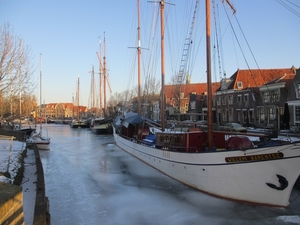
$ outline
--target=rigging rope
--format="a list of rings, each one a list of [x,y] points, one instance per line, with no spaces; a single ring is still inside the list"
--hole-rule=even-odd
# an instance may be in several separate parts
[[[290,6],[286,3],[283,2],[283,0],[276,0],[276,1],[291,12],[297,16],[300,17],[300,13],[295,10]],[[291,2],[288,0],[285,1],[287,2],[298,8],[300,8],[300,6],[296,5],[296,4]]]

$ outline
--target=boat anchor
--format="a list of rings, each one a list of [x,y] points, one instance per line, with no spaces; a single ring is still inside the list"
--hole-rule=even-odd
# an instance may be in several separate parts
[[[268,186],[274,189],[279,190],[284,190],[287,186],[288,188],[288,182],[286,178],[278,174],[275,175],[278,177],[279,184],[280,182],[280,187],[278,187],[275,185],[271,183],[266,183]]]

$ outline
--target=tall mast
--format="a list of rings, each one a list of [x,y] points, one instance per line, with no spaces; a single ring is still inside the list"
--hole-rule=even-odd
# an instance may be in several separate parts
[[[41,110],[42,100],[42,55],[40,52],[40,103],[39,112],[40,116],[39,114],[40,120],[40,135],[42,135],[42,125],[41,116],[41,112],[42,108]]]
[[[165,73],[164,62],[164,4],[165,4],[164,0],[160,1],[160,6],[161,24],[161,122],[162,120],[161,127],[163,132],[165,129],[165,97],[164,82],[165,76],[164,78]]]
[[[102,71],[101,56],[102,58],[101,51],[102,53],[101,38],[100,40],[100,44],[99,55],[97,54],[99,62],[99,92],[100,108],[100,117],[102,117],[102,75],[103,69]]]
[[[79,76],[78,76],[77,91],[78,91],[77,94],[77,99],[78,113],[77,118],[78,116],[78,122],[80,119],[80,105],[79,100],[80,96],[79,98],[80,94],[80,85]]]
[[[92,66],[91,77],[91,108],[94,109],[95,105],[94,86],[95,86],[94,83],[94,66]]]
[[[105,114],[107,113],[106,110],[107,112],[106,107],[106,48],[105,35],[105,31],[104,33],[104,51],[103,62],[104,72],[103,70],[104,78],[103,76],[104,82],[103,81],[104,91],[104,117],[108,116]]]
[[[211,75],[211,43],[210,41],[211,37],[210,18],[210,0],[206,0],[206,47],[207,67],[207,111],[208,131],[208,149],[210,152],[213,148],[213,141],[212,122],[213,122],[212,117],[212,108],[213,104],[212,103],[212,94]]]
[[[141,82],[140,65],[141,50],[140,37],[140,0],[136,1],[138,2],[138,46],[137,50],[138,56],[138,114],[141,114]]]

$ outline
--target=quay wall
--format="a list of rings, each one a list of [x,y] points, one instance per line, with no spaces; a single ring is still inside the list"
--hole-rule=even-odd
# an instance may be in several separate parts
[[[24,224],[23,200],[23,195],[22,188],[19,186],[0,182],[0,224],[7,225],[20,225]]]
[[[37,184],[36,193],[36,198],[34,214],[34,225],[50,225],[49,201],[50,200],[46,196],[45,190],[45,186],[44,173],[42,163],[40,157],[39,151],[36,147],[34,148],[36,160],[37,178],[36,186]]]
[[[0,225],[24,225],[23,199],[23,192],[21,186],[4,183],[0,182]],[[36,201],[34,206],[34,214],[33,225],[50,225],[49,200],[46,196],[45,190],[45,186],[44,173],[42,163],[40,157],[39,150],[34,146],[36,169],[37,176],[36,189]],[[0,129],[0,135],[6,135],[13,136],[20,141],[24,141],[26,133],[16,131]]]

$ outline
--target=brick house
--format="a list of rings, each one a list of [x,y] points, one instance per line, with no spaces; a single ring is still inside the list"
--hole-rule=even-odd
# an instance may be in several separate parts
[[[296,69],[296,74],[293,81],[288,90],[288,95],[287,102],[289,107],[290,117],[290,124],[291,126],[295,125],[299,126],[300,124],[300,69]]]
[[[165,85],[166,104],[169,105],[168,115],[176,114],[190,114],[189,119],[194,120],[201,120],[206,118],[200,118],[200,114],[204,115],[207,111],[206,101],[207,91],[207,83],[185,83],[187,84],[175,85]],[[212,92],[214,93],[220,86],[220,82],[213,82],[212,85]]]
[[[215,105],[217,109],[217,116],[221,125],[222,125],[228,122],[237,122],[244,125],[246,124],[261,127],[263,127],[270,123],[276,123],[279,128],[280,124],[280,116],[283,112],[283,108],[287,98],[287,89],[294,78],[295,74],[294,68],[273,69],[237,70],[230,78],[221,80],[221,87],[216,92],[216,100]]]
[[[61,119],[77,117],[78,115],[78,113],[80,113],[80,117],[85,118],[87,114],[87,107],[85,106],[74,106],[73,103],[51,103],[47,104],[43,104],[41,107],[43,117],[45,117],[53,119]],[[39,115],[39,107],[37,107],[36,110],[36,115]]]

